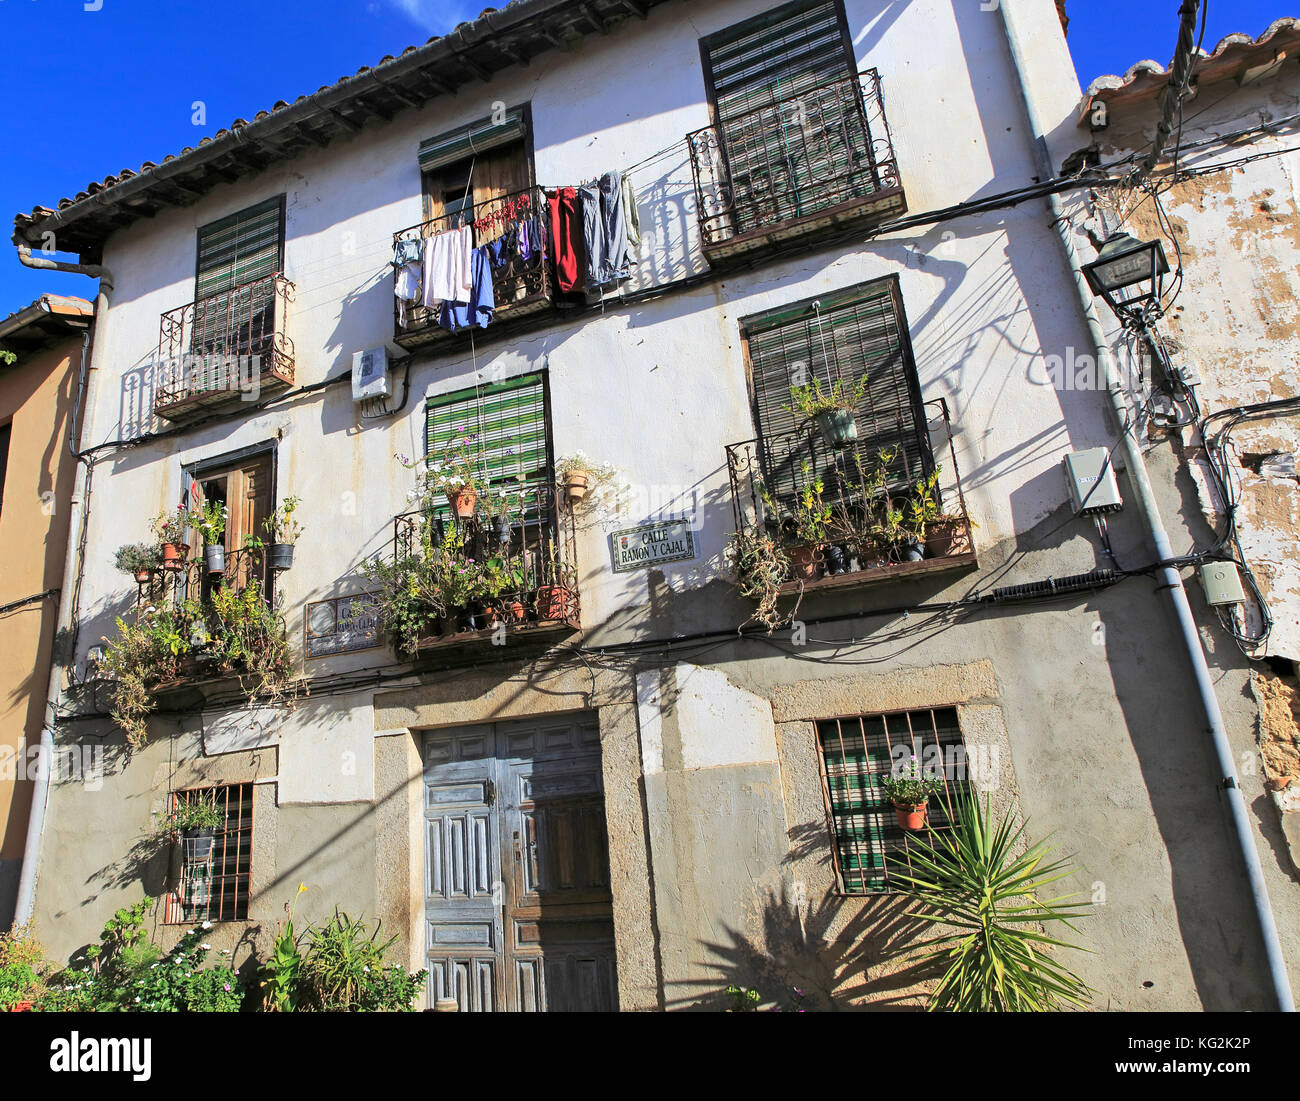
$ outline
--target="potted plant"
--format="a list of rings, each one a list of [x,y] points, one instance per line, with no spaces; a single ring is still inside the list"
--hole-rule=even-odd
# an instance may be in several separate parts
[[[757,602],[752,619],[764,625],[770,633],[783,622],[777,612],[777,604],[781,586],[790,574],[790,559],[775,537],[771,533],[751,529],[735,533],[726,551],[739,594]]]
[[[170,571],[182,570],[189,547],[184,541],[185,533],[191,523],[189,515],[182,504],[174,513],[164,512],[155,517],[151,526],[159,540],[162,569]]]
[[[481,494],[479,489],[487,487],[487,480],[476,464],[470,459],[467,448],[475,439],[474,434],[455,437],[448,446],[437,452],[430,452],[426,471],[422,475],[424,486],[420,496],[427,502],[430,497],[442,493],[451,508],[454,517],[459,520],[470,519],[474,514]],[[415,462],[403,465],[416,466]]]
[[[132,575],[139,584],[147,584],[160,565],[160,551],[156,545],[140,544],[128,544],[118,548],[115,557],[116,567],[126,573]]]
[[[799,492],[792,510],[780,520],[780,529],[785,541],[794,579],[802,581],[811,581],[820,578],[824,563],[822,552],[832,515],[832,506],[824,500],[825,484],[820,476],[813,476],[810,465],[805,462],[802,467],[803,487]],[[759,493],[769,512],[779,516],[783,509],[765,485],[759,485]]]
[[[579,450],[558,459],[555,466],[557,486],[563,490],[570,505],[574,505],[588,498],[588,494],[600,487],[611,484],[616,474],[615,468],[608,464],[596,464]]]
[[[217,829],[224,825],[224,816],[216,806],[215,795],[190,799],[176,799],[168,812],[155,812],[156,832],[160,835],[180,838],[184,847],[183,851],[187,863],[203,863],[209,859],[215,839]]]
[[[864,376],[855,383],[842,379],[835,380],[825,389],[820,379],[814,379],[811,383],[790,387],[791,404],[785,408],[813,420],[827,445],[835,449],[843,448],[857,438],[857,427],[854,413],[866,390],[867,381]]]
[[[295,519],[295,513],[301,502],[299,497],[291,495],[287,497],[264,522],[263,526],[269,540],[269,547],[267,555],[267,567],[272,570],[286,570],[292,566],[295,545],[302,532],[302,525]]]
[[[227,508],[222,502],[208,501],[191,514],[193,524],[203,541],[205,566],[209,574],[219,574],[225,572],[225,548],[223,538],[227,521]]]
[[[904,768],[895,766],[892,775],[881,778],[881,785],[895,808],[898,824],[906,830],[916,831],[925,827],[928,816],[928,802],[931,795],[942,789],[941,780],[924,776],[914,753]]]
[[[574,598],[576,579],[574,569],[558,556],[554,542],[548,548],[545,575],[549,582],[539,587],[536,594],[536,611],[539,620],[568,620],[575,613]]]

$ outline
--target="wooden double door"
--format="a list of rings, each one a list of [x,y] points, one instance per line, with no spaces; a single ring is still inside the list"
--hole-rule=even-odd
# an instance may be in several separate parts
[[[454,997],[462,1011],[613,1011],[617,1009],[615,950],[598,729],[594,716],[582,715],[441,730],[427,734],[424,741],[424,814],[426,837],[426,938],[430,1006],[437,998]]]

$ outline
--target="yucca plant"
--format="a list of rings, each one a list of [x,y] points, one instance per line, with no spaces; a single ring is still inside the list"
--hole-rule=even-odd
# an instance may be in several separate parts
[[[1089,903],[1069,901],[1074,895],[1041,898],[1040,891],[1073,871],[1067,860],[1049,860],[1052,850],[1039,842],[1017,857],[1014,852],[1025,826],[1015,827],[1013,808],[994,823],[990,804],[968,794],[959,802],[958,819],[950,830],[912,841],[910,848],[910,870],[898,859],[895,877],[908,885],[906,895],[918,907],[911,916],[951,930],[907,948],[907,955],[919,950],[924,960],[933,961],[942,974],[929,999],[929,1009],[967,1012],[1044,1011],[1087,1006],[1091,988],[1051,956],[1056,949],[1086,950],[1049,935],[1044,929],[1061,925],[1078,932],[1071,919],[1085,915]]]

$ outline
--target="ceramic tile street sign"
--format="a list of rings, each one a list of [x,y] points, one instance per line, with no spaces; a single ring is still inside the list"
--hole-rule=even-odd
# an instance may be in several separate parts
[[[365,595],[345,596],[307,604],[305,616],[305,655],[308,659],[373,648],[380,644],[377,614]]]
[[[617,531],[609,536],[613,572],[625,572],[660,564],[696,558],[694,538],[688,520],[669,520]]]

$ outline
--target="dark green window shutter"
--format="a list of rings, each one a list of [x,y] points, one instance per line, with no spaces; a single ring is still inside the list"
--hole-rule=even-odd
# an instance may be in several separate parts
[[[714,116],[726,161],[737,231],[744,232],[774,221],[787,221],[809,215],[824,207],[872,193],[878,185],[873,170],[871,133],[862,105],[853,58],[838,0],[804,0],[778,8],[702,40],[702,51],[713,98]]]
[[[469,158],[474,155],[523,139],[526,133],[526,122],[522,106],[507,110],[504,119],[498,122],[489,116],[465,126],[422,142],[419,149],[419,163],[422,172],[429,172]]]
[[[897,822],[894,809],[879,781],[892,772],[896,760],[914,753],[923,769],[941,762],[944,768],[944,789],[929,800],[929,824],[932,831],[950,830],[954,821],[949,811],[968,790],[968,762],[955,708],[945,708],[818,721],[817,728],[837,866],[846,893],[863,893],[887,890],[895,885],[899,868],[891,861],[907,860],[909,834]]]
[[[552,484],[549,426],[544,375],[536,373],[477,388],[462,390],[429,398],[427,407],[426,454],[438,454],[460,436],[475,436],[466,449],[476,466],[488,479],[491,495],[501,488],[526,486],[535,491],[532,498],[546,511],[550,506]],[[493,502],[483,501],[486,511],[494,511]],[[444,501],[438,511],[450,513]]]
[[[880,449],[899,452],[891,468],[898,486],[934,469],[911,349],[895,281],[889,278],[820,297],[817,311],[808,300],[743,320],[751,364],[754,411],[764,478],[777,496],[788,500],[803,481],[800,471],[805,461],[816,474],[824,474],[830,459],[813,426],[789,409],[791,384],[820,380],[825,388],[839,378],[853,383],[864,376],[869,382],[855,413],[859,432],[855,449],[869,468]]]
[[[278,196],[200,228],[198,232],[198,260],[196,299],[203,299],[282,271],[284,196]]]

